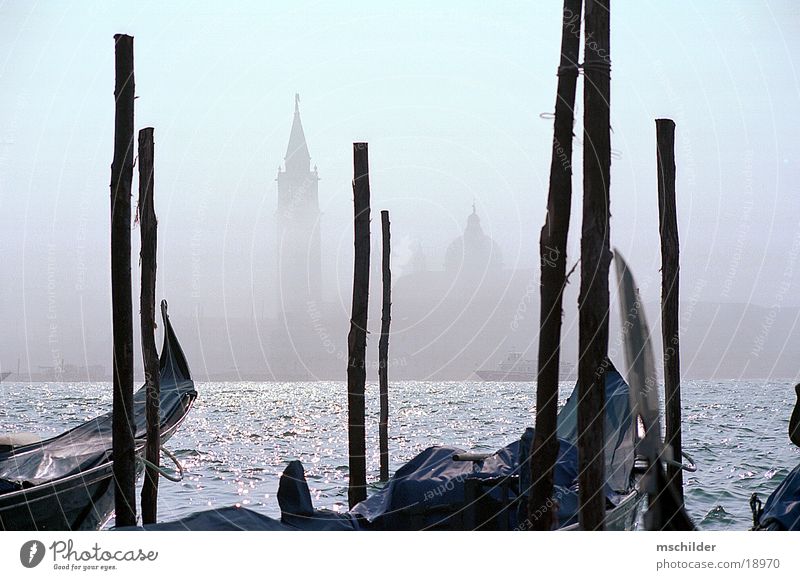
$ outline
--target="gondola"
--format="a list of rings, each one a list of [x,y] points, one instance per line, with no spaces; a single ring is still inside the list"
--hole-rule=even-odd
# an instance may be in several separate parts
[[[62,530],[95,530],[100,528],[112,517],[114,505],[112,439],[112,416],[109,412],[55,437],[39,442],[0,447],[0,529],[41,531]],[[164,327],[164,340],[160,360],[160,376],[161,440],[163,444],[174,434],[190,410],[197,395],[186,359],[169,320],[166,301],[162,301],[161,308]],[[137,457],[141,456],[145,443],[145,411],[146,391],[144,386],[134,394],[135,440]],[[142,462],[137,460],[137,470],[142,471]]]
[[[800,531],[800,465],[798,465],[781,483],[762,506],[757,494],[753,494],[750,502],[754,518],[753,530],[760,531]]]
[[[757,494],[753,494],[750,501],[751,509],[753,513],[753,529],[759,531],[800,531],[800,465],[797,465],[768,498],[763,506]],[[797,400],[790,419],[788,431],[790,441],[800,448],[800,383],[795,388],[797,396]]]
[[[520,439],[491,454],[473,454],[449,447],[430,447],[400,468],[384,487],[353,508],[350,513],[357,516],[366,529],[392,530],[525,530],[540,513],[527,514],[528,491],[531,487],[529,456],[535,430],[528,428]],[[606,409],[606,497],[609,519],[618,530],[635,528],[642,498],[636,487],[636,463],[634,454],[637,432],[630,406],[628,385],[610,363],[605,373]],[[557,427],[559,449],[554,475],[553,504],[544,507],[555,511],[554,529],[569,528],[578,522],[577,387],[559,413]],[[284,501],[281,506],[284,514],[295,510]]]
[[[277,497],[282,514],[279,521],[241,507],[228,507],[198,512],[176,521],[144,526],[153,530],[407,530],[523,530],[531,523],[526,513],[530,483],[528,457],[534,433],[529,427],[519,439],[491,454],[475,454],[454,447],[436,446],[424,450],[399,469],[387,483],[347,513],[314,508],[302,464],[291,460],[281,477]],[[634,455],[638,435],[631,409],[628,385],[610,363],[605,375],[606,407],[607,530],[636,530],[643,517],[644,497],[637,486],[642,470]],[[577,409],[577,388],[560,411],[558,419],[559,452],[555,472],[554,506],[557,513],[554,529],[576,529],[578,504]]]

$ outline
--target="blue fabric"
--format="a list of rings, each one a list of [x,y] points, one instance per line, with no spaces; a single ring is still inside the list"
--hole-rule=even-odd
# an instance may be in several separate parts
[[[606,475],[608,492],[621,492],[628,489],[635,456],[635,425],[632,414],[629,388],[620,374],[614,369],[607,369],[605,376],[605,431]],[[576,386],[559,414],[557,432],[559,437],[577,446],[577,406],[578,394]]]
[[[480,490],[480,501],[489,503],[499,513],[531,485],[527,460],[535,431],[529,427],[521,438],[480,461],[455,461],[454,456],[465,451],[454,447],[436,446],[424,450],[399,469],[384,487],[356,506],[347,514],[314,509],[302,466],[298,461],[290,462],[281,479],[278,496],[283,518],[279,522],[248,510],[229,508],[198,513],[173,523],[147,527],[147,529],[200,529],[211,530],[234,529],[377,530],[467,529],[469,519],[468,482],[485,484]],[[609,371],[606,376],[606,410],[607,458],[613,474],[624,474],[622,489],[609,486],[608,497],[614,499],[613,490],[628,489],[633,461],[633,423],[628,400],[628,387],[616,371]],[[578,455],[576,445],[576,393],[572,394],[558,418],[559,450],[554,475],[553,500],[557,506],[555,527],[569,526],[577,521],[578,505]],[[503,520],[497,525],[503,529],[515,529],[518,515],[512,510],[505,510]],[[505,477],[519,475],[519,489],[511,490],[502,486]]]
[[[559,438],[559,447],[554,474],[554,485],[568,487],[577,481],[578,475],[578,456],[577,447],[570,442]],[[515,456],[520,458],[530,458],[535,432],[533,428],[527,428],[519,443],[519,450]],[[530,469],[526,468],[519,470],[520,480],[520,490],[526,490],[531,488],[531,474]]]
[[[800,465],[798,465],[769,497],[765,505],[760,520],[761,527],[776,525],[784,530],[795,531],[800,531]]]
[[[412,530],[430,528],[456,529],[460,527],[466,502],[466,480],[488,480],[527,473],[527,461],[520,470],[519,454],[520,442],[516,441],[481,461],[455,461],[453,456],[465,452],[458,448],[438,446],[426,449],[398,470],[385,487],[354,507],[350,513],[366,520],[365,527],[392,530]],[[559,521],[565,525],[572,522],[577,509],[577,484],[578,464],[577,449],[567,441],[559,440],[559,453],[554,475],[556,490],[554,497],[559,506]],[[500,485],[490,485],[481,497],[500,503],[517,498],[517,492],[506,498]],[[510,515],[510,528],[515,527],[515,515]]]
[[[328,510],[318,510],[314,509],[303,466],[300,461],[295,460],[290,462],[280,479],[277,497],[282,514],[281,523],[294,529],[314,531],[352,531],[359,528],[358,521],[352,515],[339,513]]]
[[[279,521],[245,508],[231,506],[197,512],[175,521],[146,525],[140,528],[118,528],[116,529],[127,531],[138,529],[158,531],[289,531],[295,531],[296,528],[285,525]]]
[[[418,529],[431,528],[458,529],[465,521],[463,512],[467,509],[466,484],[468,480],[488,480],[514,475],[520,475],[520,489],[524,491],[530,487],[527,464],[534,429],[528,428],[520,441],[513,442],[482,461],[455,461],[452,456],[465,451],[450,447],[433,447],[426,449],[398,470],[385,487],[354,507],[351,513],[366,520],[366,526],[381,529]],[[608,480],[607,491],[609,498],[616,498],[616,493],[629,490],[634,457],[634,424],[630,407],[628,386],[616,370],[606,372],[606,451]],[[575,390],[558,416],[559,453],[554,475],[555,488],[553,499],[558,507],[558,526],[573,524],[577,514],[577,477],[578,473],[577,432],[577,393]],[[498,484],[482,492],[482,497],[502,504],[514,499]],[[508,525],[512,530],[515,526],[515,516],[509,515]]]

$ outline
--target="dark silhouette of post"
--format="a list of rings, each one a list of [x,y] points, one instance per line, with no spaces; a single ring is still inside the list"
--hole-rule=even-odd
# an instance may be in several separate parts
[[[579,303],[579,390],[578,423],[579,479],[579,519],[583,530],[603,530],[606,502],[604,487],[605,477],[604,434],[605,372],[607,367],[610,245],[609,204],[610,160],[610,0],[586,0],[585,9],[584,79],[583,210],[581,249],[581,283]]]
[[[154,149],[153,128],[146,128],[139,131],[139,196],[138,211],[141,240],[141,249],[140,253],[141,273],[140,318],[142,348],[146,389],[146,442],[145,459],[157,467],[160,463],[160,405],[159,360],[155,339],[156,315],[155,305],[157,240],[157,220],[154,208]],[[157,522],[158,471],[147,465],[141,496],[142,524],[148,524]]]
[[[111,279],[113,334],[113,385],[112,446],[115,489],[115,517],[117,526],[131,526],[136,524],[135,483],[136,474],[135,463],[133,401],[133,342],[131,264],[131,192],[134,155],[134,68],[133,37],[117,33],[115,37],[115,118],[114,155],[111,170]]]
[[[792,443],[800,448],[800,384],[796,384],[795,388],[797,400],[790,419],[788,431],[789,431],[789,437]]]
[[[528,511],[531,530],[549,530],[552,526],[552,513],[553,473],[559,447],[556,434],[563,290],[566,284],[566,261],[572,190],[572,164],[574,109],[578,72],[582,0],[565,0],[563,13],[561,51],[558,80],[546,221],[540,235],[541,298],[539,335],[535,433],[530,466],[532,486]],[[543,514],[534,520],[531,514]]]
[[[675,123],[669,119],[656,119],[657,151],[658,198],[662,264],[661,316],[665,390],[665,443],[671,446],[674,459],[682,462],[679,326],[679,242],[676,203],[676,173],[674,149]],[[683,503],[683,479],[682,470],[679,466],[667,464],[667,480],[682,506]]]
[[[349,470],[348,501],[351,508],[366,498],[366,452],[365,429],[365,393],[366,371],[365,365],[369,284],[370,238],[370,198],[368,156],[368,143],[353,143],[354,163],[354,177],[353,181],[354,203],[354,254],[353,293],[350,330],[348,337],[348,365],[347,370],[348,392],[348,424]]]
[[[381,328],[381,334],[379,342],[379,377],[380,399],[379,436],[380,460],[380,481],[387,481],[389,477],[388,426],[389,412],[388,387],[388,353],[391,316],[391,310],[390,229],[389,212],[384,209],[381,213],[382,223],[382,288],[383,292]]]

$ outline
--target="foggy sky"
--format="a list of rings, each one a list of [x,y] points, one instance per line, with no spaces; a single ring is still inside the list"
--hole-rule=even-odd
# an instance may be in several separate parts
[[[169,297],[173,314],[186,316],[197,309],[212,317],[253,317],[273,308],[275,177],[286,150],[296,91],[313,163],[319,167],[322,217],[324,297],[344,312],[349,309],[352,250],[352,141],[369,141],[374,231],[379,209],[391,210],[399,272],[413,244],[422,243],[431,268],[441,268],[446,245],[462,231],[474,199],[485,231],[500,245],[506,268],[534,268],[547,191],[553,120],[539,116],[553,110],[560,37],[561,1],[540,2],[408,4],[354,3],[242,2],[223,7],[213,2],[121,3],[3,2],[0,6],[0,249],[3,266],[0,317],[12,338],[0,343],[1,366],[49,364],[30,336],[55,338],[49,349],[77,363],[107,362],[87,353],[110,351],[109,189],[114,110],[114,33],[123,32],[135,36],[136,127],[155,126],[155,196],[159,225],[158,297]],[[701,301],[750,303],[768,307],[800,306],[800,139],[799,95],[800,7],[793,1],[615,1],[612,18],[612,244],[623,251],[642,283],[645,300],[658,301],[660,258],[658,240],[654,118],[671,117],[678,123],[676,135],[682,294]],[[580,227],[581,82],[579,92],[570,265],[577,259]],[[138,229],[132,233],[138,255]]]

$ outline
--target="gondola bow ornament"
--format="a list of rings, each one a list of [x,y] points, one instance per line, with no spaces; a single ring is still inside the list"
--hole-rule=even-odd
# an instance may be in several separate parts
[[[619,251],[614,250],[620,305],[623,340],[627,375],[631,397],[631,406],[643,432],[637,446],[637,454],[647,462],[647,469],[641,484],[648,498],[648,507],[644,517],[646,530],[695,530],[694,525],[679,500],[668,486],[664,463],[671,460],[671,449],[663,443],[661,432],[660,411],[658,391],[658,379],[655,367],[651,339],[640,296],[637,291],[632,273]]]

